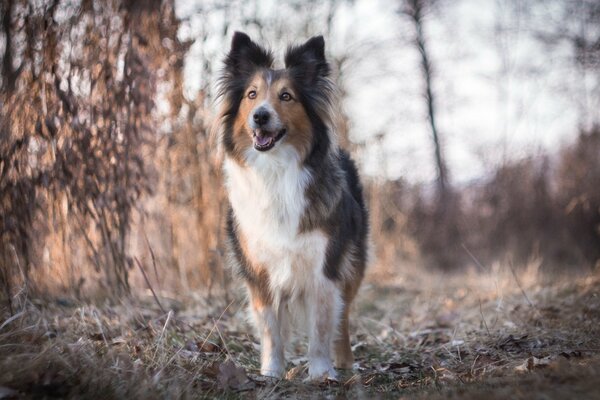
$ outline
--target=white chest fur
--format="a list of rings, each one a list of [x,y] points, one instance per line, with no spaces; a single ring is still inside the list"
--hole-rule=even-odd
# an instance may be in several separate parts
[[[271,288],[275,291],[284,290],[289,293],[299,289],[304,289],[313,282],[317,274],[321,274],[327,245],[327,237],[320,231],[299,233],[300,222],[306,207],[305,189],[311,178],[310,172],[300,165],[298,154],[292,146],[282,143],[269,152],[260,153],[252,149],[247,154],[247,166],[243,167],[233,160],[226,157],[224,166],[226,174],[226,185],[235,216],[253,259],[266,267],[270,277]]]

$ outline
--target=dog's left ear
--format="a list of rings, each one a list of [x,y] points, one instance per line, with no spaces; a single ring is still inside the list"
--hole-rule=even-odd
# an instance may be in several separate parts
[[[330,68],[325,58],[325,44],[323,36],[315,36],[302,45],[288,48],[285,57],[285,64],[286,68],[291,69],[296,77],[302,80],[303,84],[316,84],[320,78],[327,77],[330,72]]]

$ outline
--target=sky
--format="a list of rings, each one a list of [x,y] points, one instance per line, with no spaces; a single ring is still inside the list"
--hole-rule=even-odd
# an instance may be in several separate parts
[[[461,184],[483,178],[501,162],[539,153],[555,153],[561,145],[571,142],[577,136],[577,126],[599,118],[598,113],[586,114],[581,110],[590,108],[589,98],[582,100],[580,93],[588,92],[598,85],[598,76],[582,76],[582,72],[567,61],[572,55],[570,46],[560,45],[548,51],[528,32],[555,11],[543,9],[541,13],[515,13],[504,0],[459,0],[441,3],[427,16],[425,28],[432,60],[439,130],[452,181]],[[187,57],[185,71],[186,94],[191,97],[205,84],[214,90],[212,82],[228,49],[230,37],[234,30],[245,30],[258,42],[270,45],[281,59],[285,45],[306,40],[310,35],[325,34],[329,57],[346,56],[341,82],[345,93],[344,109],[349,117],[351,140],[364,145],[357,154],[363,173],[390,178],[403,178],[410,182],[432,183],[435,179],[432,145],[427,121],[419,56],[411,42],[411,25],[390,6],[391,2],[380,0],[357,0],[343,4],[334,12],[330,30],[324,27],[322,15],[328,9],[314,8],[314,23],[309,22],[309,32],[299,33],[289,8],[273,1],[237,2],[240,8],[230,12],[212,11],[208,14],[201,11],[216,3],[201,0],[181,1],[175,3],[178,16],[185,19],[179,35],[183,38],[207,38],[193,45]],[[263,20],[262,28],[247,22],[249,16]],[[305,13],[311,8],[299,8],[294,12]],[[224,21],[228,22],[230,29],[224,33]],[[207,74],[204,59],[210,66]]]

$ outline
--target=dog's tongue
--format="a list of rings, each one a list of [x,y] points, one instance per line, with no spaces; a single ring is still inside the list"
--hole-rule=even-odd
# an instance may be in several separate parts
[[[255,139],[257,144],[261,146],[264,146],[269,144],[272,139],[271,137],[264,135],[256,135]]]

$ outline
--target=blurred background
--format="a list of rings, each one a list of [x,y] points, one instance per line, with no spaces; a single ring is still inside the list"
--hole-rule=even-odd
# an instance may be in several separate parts
[[[312,35],[323,34],[336,82],[340,86],[344,112],[339,138],[360,166],[371,213],[373,259],[368,279],[381,283],[410,271],[441,271],[451,273],[491,270],[495,265],[530,266],[550,274],[587,273],[600,266],[600,3],[594,0],[436,0],[217,1],[131,0],[2,0],[0,7],[0,272],[1,296],[10,299],[24,290],[34,295],[73,296],[83,299],[115,297],[152,289],[164,297],[213,294],[234,291],[230,272],[224,267],[222,226],[226,205],[215,141],[208,134],[215,111],[215,85],[234,30],[243,30],[258,42],[271,47],[280,60],[289,43],[301,43]]]

